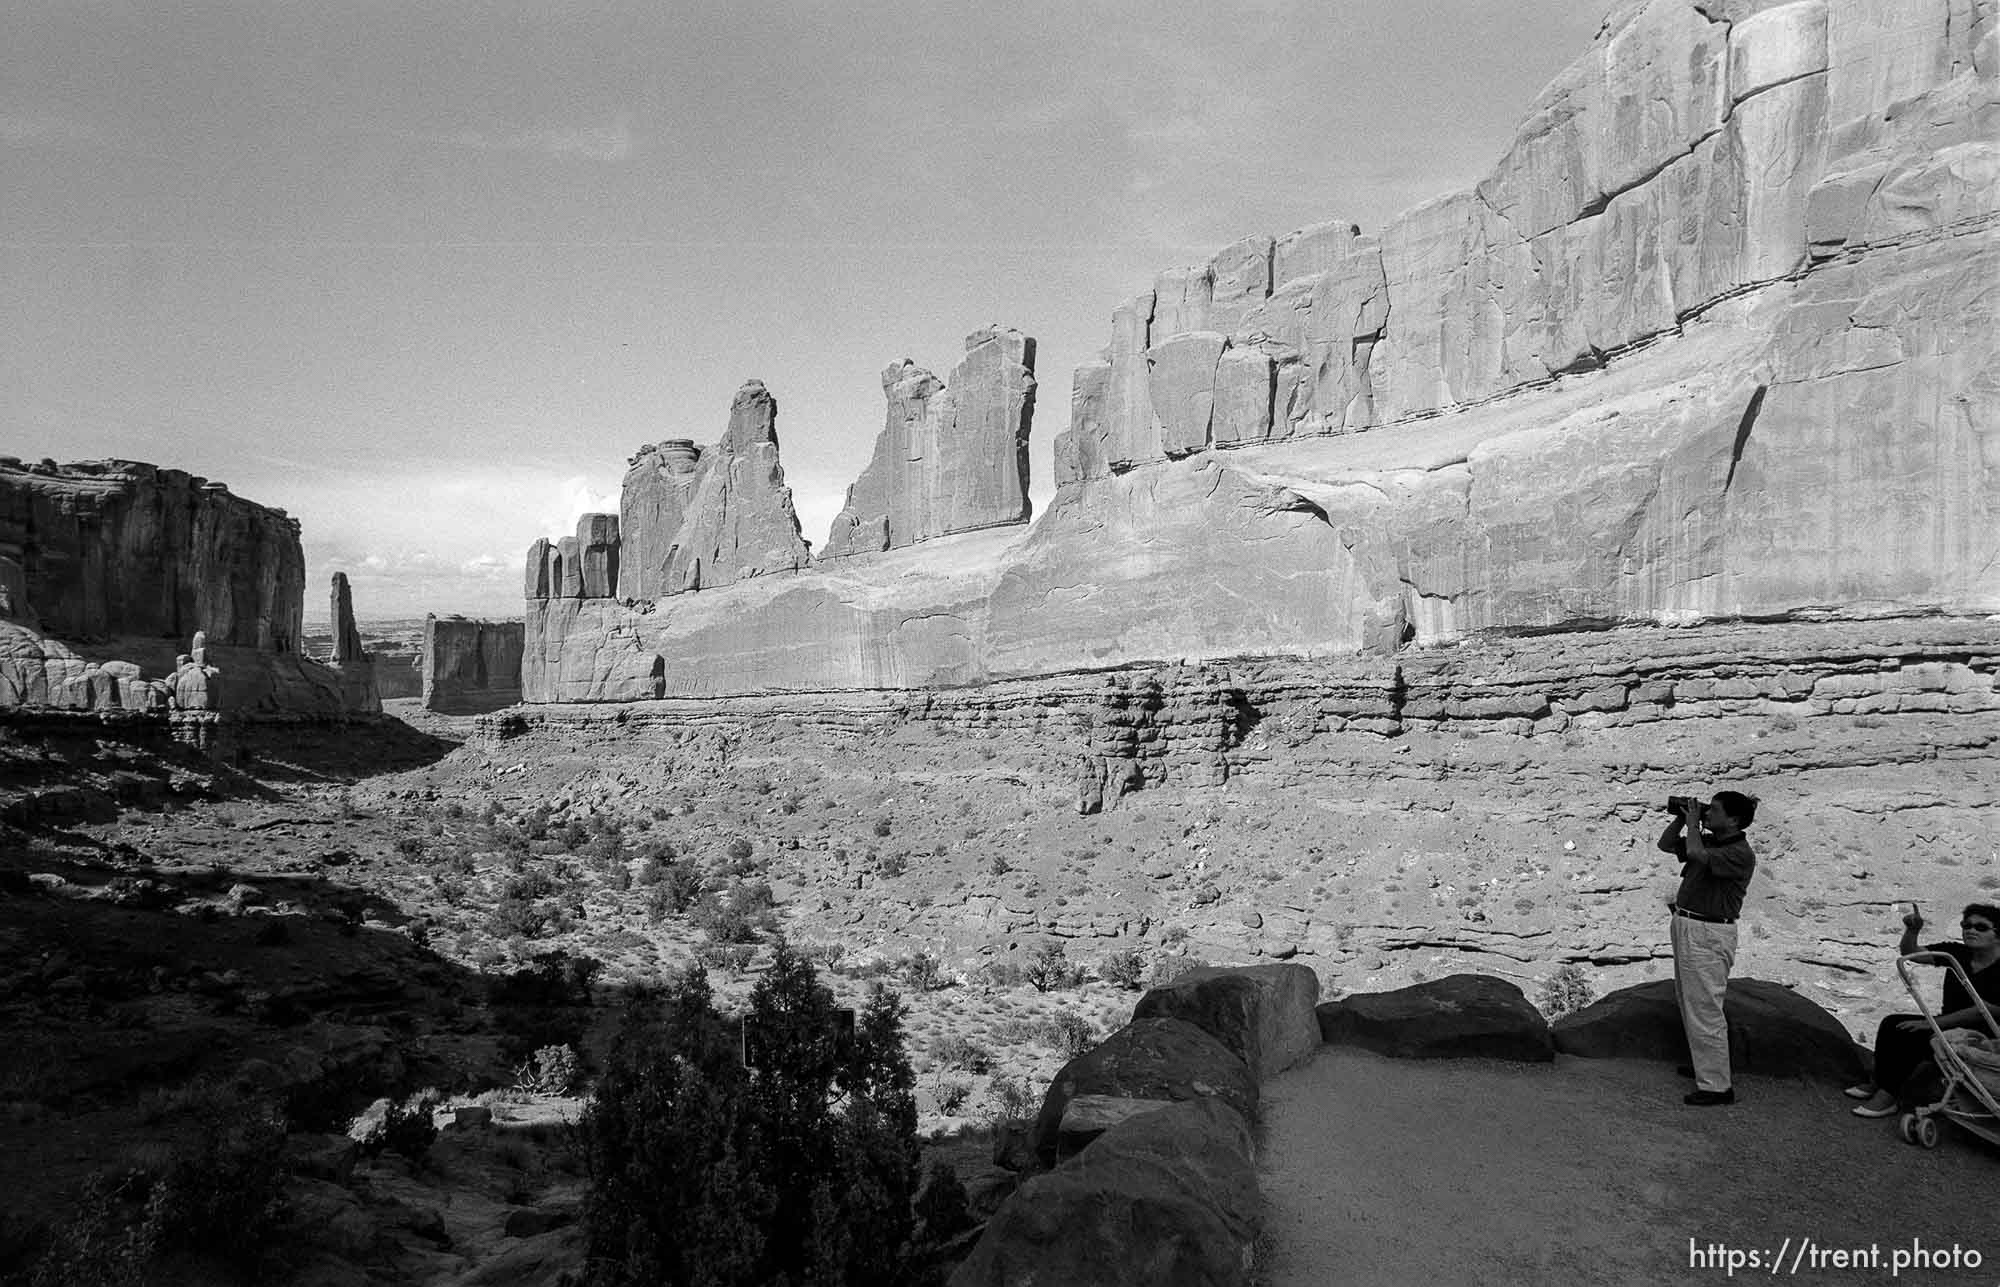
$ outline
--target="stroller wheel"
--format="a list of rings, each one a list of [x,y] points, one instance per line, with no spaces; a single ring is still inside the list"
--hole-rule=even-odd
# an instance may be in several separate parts
[[[1917,1143],[1917,1134],[1918,1120],[1914,1112],[1904,1112],[1899,1121],[1899,1129],[1901,1137],[1905,1143],[1913,1145]]]
[[[1939,1142],[1940,1132],[1936,1118],[1926,1117],[1918,1120],[1916,1124],[1917,1143],[1927,1149],[1937,1148]]]

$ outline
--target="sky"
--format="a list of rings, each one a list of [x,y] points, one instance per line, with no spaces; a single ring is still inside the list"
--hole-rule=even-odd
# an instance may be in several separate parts
[[[0,8],[0,454],[67,461],[122,457],[191,470],[301,519],[308,568],[307,621],[324,619],[328,574],[347,571],[363,620],[449,612],[518,617],[526,547],[594,510],[614,512],[626,461],[644,442],[719,438],[736,387],[761,378],[778,400],[781,456],[807,539],[818,545],[883,426],[882,368],[905,357],[944,376],[980,326],[1011,325],[1038,339],[1032,490],[1039,509],[1051,494],[1050,441],[1068,425],[1071,370],[1104,347],[1116,304],[1238,238],[1343,217],[1373,231],[1409,205],[1470,185],[1496,160],[1536,92],[1589,45],[1610,0],[1291,0],[980,4],[397,0],[14,0]]]

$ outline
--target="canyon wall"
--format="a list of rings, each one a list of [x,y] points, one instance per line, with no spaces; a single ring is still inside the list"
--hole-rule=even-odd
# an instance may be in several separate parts
[[[1056,439],[1057,497],[1032,528],[970,533],[643,606],[586,598],[530,606],[523,695],[530,701],[603,700],[824,688],[937,687],[1176,660],[1381,655],[1483,635],[1741,619],[1818,620],[2000,612],[2000,30],[1992,0],[1645,1],[1614,11],[1590,49],[1543,93],[1492,170],[1469,189],[1415,207],[1372,235],[1343,220],[1237,241],[1203,265],[1169,272],[1114,312],[1110,346],[1076,373],[1070,428]]]

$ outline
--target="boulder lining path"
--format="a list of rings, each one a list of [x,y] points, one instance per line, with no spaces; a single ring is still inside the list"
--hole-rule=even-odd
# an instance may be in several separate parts
[[[1780,1275],[1789,1281],[1850,1284],[2000,1282],[2000,1227],[1992,1218],[2000,1151],[1949,1125],[1934,1152],[1902,1143],[1894,1119],[1855,1119],[1838,1087],[1791,1079],[1739,1077],[1736,1106],[1693,1110],[1679,1102],[1686,1085],[1663,1063],[1559,1057],[1552,1066],[1473,1060],[1396,1060],[1352,1049],[1329,1047],[1264,1086],[1260,1175],[1266,1226],[1256,1280],[1263,1287],[1327,1287],[1331,1284],[1682,1284],[1733,1280],[1722,1260],[1705,1263],[1710,1246],[1761,1255],[1759,1267],[1739,1264],[1733,1278],[1771,1277],[1770,1259],[1791,1240]],[[1891,1257],[1919,1245],[1925,1251],[1978,1251],[1979,1267],[1891,1269]],[[1815,1269],[1813,1249],[1879,1249],[1880,1267],[1839,1267],[1829,1256]],[[1791,1268],[1803,1238],[1812,1240],[1795,1273]]]

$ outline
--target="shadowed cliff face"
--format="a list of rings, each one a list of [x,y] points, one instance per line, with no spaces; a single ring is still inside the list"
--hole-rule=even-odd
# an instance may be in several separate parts
[[[0,586],[9,586],[1,615],[75,642],[124,634],[185,640],[201,629],[212,643],[284,653],[299,649],[305,577],[298,522],[284,513],[231,495],[223,486],[181,471],[123,460],[28,468],[0,460]]]
[[[1410,644],[1614,623],[1992,613],[2000,607],[2000,107],[2000,28],[1992,1],[1920,7],[1878,0],[1719,5],[1653,0],[1620,8],[1580,59],[1544,92],[1504,155],[1473,188],[1414,208],[1372,236],[1341,220],[1237,242],[1117,308],[1104,357],[1077,370],[1071,428],[1057,438],[1057,499],[1028,533],[973,533],[677,601],[672,611],[633,613],[610,601],[529,604],[529,701],[955,684],[1176,659],[1387,654]]]

